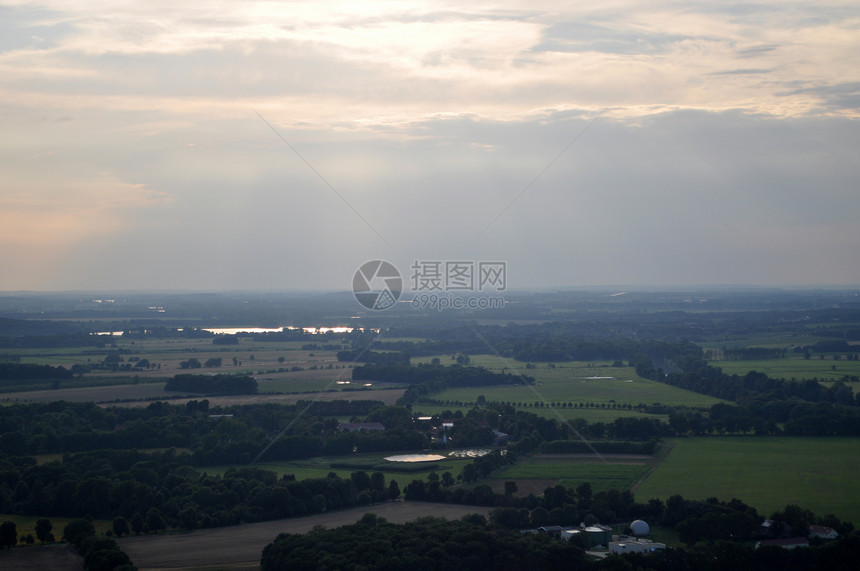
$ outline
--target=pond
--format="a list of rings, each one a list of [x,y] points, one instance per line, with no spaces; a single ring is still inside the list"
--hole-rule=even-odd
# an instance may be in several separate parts
[[[412,463],[421,462],[430,462],[444,460],[446,457],[435,454],[409,454],[405,455],[399,455],[387,457],[384,459],[393,462],[408,462]]]

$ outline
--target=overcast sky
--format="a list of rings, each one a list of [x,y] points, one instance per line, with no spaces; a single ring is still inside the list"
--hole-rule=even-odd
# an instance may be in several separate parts
[[[653,285],[740,284],[773,285],[860,284],[860,5],[857,1],[748,3],[635,1],[353,2],[0,1],[0,290],[135,289],[350,289],[355,268],[371,259],[389,259],[407,278],[413,260],[506,261],[509,288],[630,284]]]

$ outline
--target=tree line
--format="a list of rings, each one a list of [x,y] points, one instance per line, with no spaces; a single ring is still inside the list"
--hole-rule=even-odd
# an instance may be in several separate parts
[[[0,362],[0,381],[11,380],[42,380],[65,379],[72,378],[73,375],[71,371],[61,366],[53,367],[55,366],[24,363]]]
[[[686,548],[670,548],[656,553],[612,555],[597,560],[588,556],[576,540],[566,542],[542,533],[522,533],[498,522],[500,512],[494,512],[489,519],[475,513],[454,521],[430,517],[403,524],[393,524],[374,514],[367,514],[354,525],[328,529],[319,527],[304,535],[280,534],[262,551],[261,570],[340,568],[379,569],[402,569],[409,568],[435,570],[460,569],[512,569],[610,571],[701,569],[715,571],[772,571],[817,569],[854,570],[860,551],[860,534],[849,533],[834,541],[814,543],[809,548],[788,550],[777,547],[754,548],[750,542],[739,542],[736,538],[697,542]],[[740,534],[747,538],[753,519],[747,507],[735,500],[732,505],[712,504],[703,517],[721,521],[720,532],[728,529],[725,525],[736,525]]]

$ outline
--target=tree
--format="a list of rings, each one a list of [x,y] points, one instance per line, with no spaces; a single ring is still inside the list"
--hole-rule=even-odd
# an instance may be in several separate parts
[[[397,499],[400,495],[401,491],[398,484],[396,480],[392,479],[389,484],[388,489],[388,495],[389,499],[393,500]]]
[[[0,526],[0,548],[8,548],[10,549],[17,544],[17,531],[16,524],[11,521],[4,521]]]
[[[180,361],[180,369],[194,369],[203,367],[198,359],[192,357],[186,361]]]
[[[480,476],[480,474],[477,468],[474,464],[468,464],[463,467],[462,474],[464,482],[468,483],[472,483],[478,480]]]
[[[84,519],[76,519],[66,525],[63,532],[63,539],[77,547],[82,541],[88,537],[95,535],[95,529],[93,524],[91,521]]]
[[[43,545],[44,544],[49,541],[49,536],[53,534],[51,534],[53,527],[52,523],[49,519],[43,518],[39,518],[36,522],[34,527],[37,537]]]
[[[136,512],[133,516],[130,523],[132,531],[138,536],[143,530],[144,522],[143,518],[139,512]]]
[[[148,529],[156,533],[160,530],[166,529],[167,525],[159,510],[153,507],[147,513],[145,520],[145,524]]]
[[[371,480],[367,473],[363,471],[359,471],[351,473],[351,479],[356,486],[357,490],[360,491],[366,490],[370,488]]]
[[[112,525],[113,532],[117,537],[121,537],[126,534],[130,534],[131,530],[128,520],[124,517],[121,516],[114,519]]]
[[[383,473],[379,472],[373,472],[370,477],[370,489],[375,490],[380,492],[384,492],[385,488],[385,477]]]
[[[197,527],[198,517],[197,510],[193,507],[189,506],[179,512],[178,517],[181,525],[185,528],[191,530],[195,529]]]

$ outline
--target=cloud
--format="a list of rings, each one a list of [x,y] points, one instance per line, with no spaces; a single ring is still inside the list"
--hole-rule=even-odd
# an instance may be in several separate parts
[[[810,94],[820,98],[821,104],[827,109],[853,113],[860,111],[860,81],[855,81],[798,89],[784,94],[787,96],[801,94]]]
[[[388,256],[407,267],[415,257],[507,259],[512,263],[512,280],[524,286],[582,283],[762,282],[860,282],[857,239],[847,226],[859,213],[856,180],[860,11],[850,4],[764,2],[744,5],[611,2],[589,5],[554,2],[463,5],[425,2],[328,3],[214,2],[199,6],[162,2],[48,2],[0,7],[0,170],[0,252],[16,271],[0,276],[0,289],[77,287],[336,288],[366,259]],[[311,164],[375,230],[370,229],[307,165]],[[598,113],[600,118],[585,136],[550,164]],[[302,157],[298,156],[257,116],[259,112]],[[501,210],[534,181],[506,213]],[[498,215],[484,236],[468,245]]]

